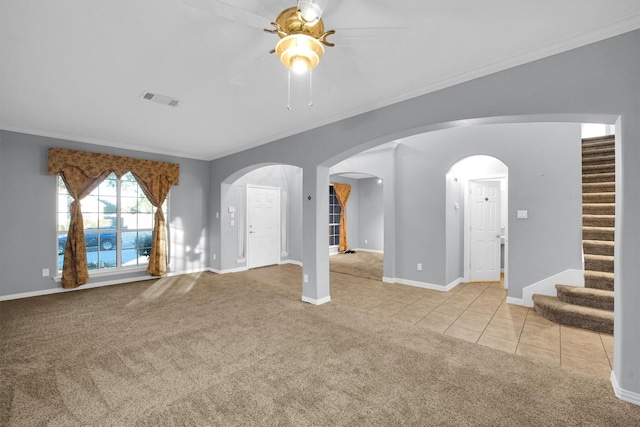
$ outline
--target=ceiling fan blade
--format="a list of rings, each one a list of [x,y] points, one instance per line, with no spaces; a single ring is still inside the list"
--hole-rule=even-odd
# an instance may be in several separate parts
[[[217,0],[182,0],[183,4],[189,7],[210,12],[229,20],[256,28],[263,29],[271,28],[271,21],[268,19],[262,16],[252,12]]]
[[[311,22],[321,18],[324,11],[329,0],[298,0],[297,7],[300,12],[303,19],[308,22]]]
[[[336,29],[335,34],[328,37],[327,40],[339,47],[373,48],[380,49],[405,44],[409,33],[409,29],[405,27],[380,27],[378,28],[348,28]]]

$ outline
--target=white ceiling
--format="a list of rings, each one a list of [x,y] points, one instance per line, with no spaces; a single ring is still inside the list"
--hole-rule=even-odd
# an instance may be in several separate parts
[[[640,28],[640,0],[402,0],[330,0],[323,17],[326,29],[384,27],[407,28],[402,38],[357,46],[328,48],[320,64],[313,73],[313,107],[307,107],[308,85],[293,79],[293,110],[287,110],[287,72],[274,55],[265,54],[278,40],[277,36],[189,6],[179,0],[0,0],[0,128],[79,141],[207,160],[217,158],[360,113],[631,30]],[[281,10],[296,5],[296,0],[225,0],[273,21]],[[144,90],[180,99],[178,108],[156,104],[139,98]]]

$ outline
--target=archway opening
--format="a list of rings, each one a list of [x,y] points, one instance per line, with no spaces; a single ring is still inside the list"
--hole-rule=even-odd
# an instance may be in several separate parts
[[[446,243],[447,276],[454,277],[457,273],[465,282],[474,281],[494,281],[503,280],[504,287],[508,288],[508,167],[497,158],[485,155],[472,155],[464,158],[455,163],[446,174]]]

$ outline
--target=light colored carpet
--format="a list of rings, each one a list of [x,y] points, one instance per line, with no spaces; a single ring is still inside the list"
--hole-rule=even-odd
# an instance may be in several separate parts
[[[354,276],[367,278],[375,280],[382,280],[383,274],[383,253],[376,253],[360,251],[354,253],[342,253],[330,256],[330,271]]]
[[[301,272],[298,266],[286,265],[224,275],[204,273],[19,300],[0,302],[1,339],[0,368],[0,426],[73,425],[441,425],[497,426],[544,425],[619,426],[640,425],[640,408],[616,399],[607,381],[444,336],[391,319],[352,311],[336,303],[314,306],[300,302]],[[331,286],[343,281],[363,279],[336,273]]]

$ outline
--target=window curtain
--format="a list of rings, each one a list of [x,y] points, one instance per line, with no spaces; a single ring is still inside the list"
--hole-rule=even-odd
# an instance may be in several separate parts
[[[70,225],[64,255],[62,281],[64,288],[74,288],[86,283],[89,279],[82,215],[80,204],[81,199],[85,197],[113,172],[119,179],[129,171],[133,174],[151,203],[158,208],[155,216],[151,254],[147,272],[156,276],[166,275],[167,263],[167,237],[164,216],[160,207],[166,198],[170,187],[179,183],[179,165],[161,162],[58,148],[50,148],[48,155],[48,175],[61,175],[74,202],[70,205]]]
[[[348,184],[333,183],[335,193],[339,204],[341,208],[340,225],[340,231],[339,252],[343,252],[348,250],[347,232],[346,217],[346,206],[351,190],[351,186]]]

